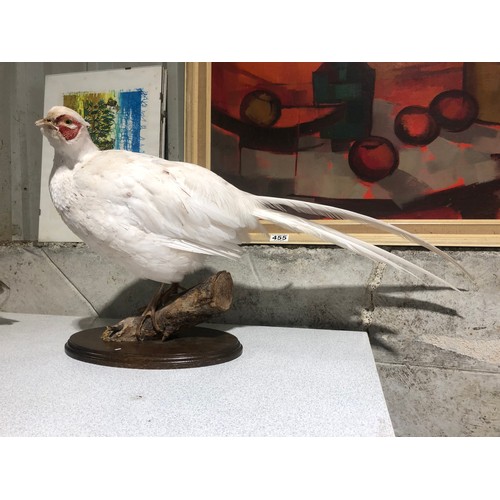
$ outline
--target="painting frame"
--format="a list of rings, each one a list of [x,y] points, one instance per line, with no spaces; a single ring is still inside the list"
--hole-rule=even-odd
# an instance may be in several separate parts
[[[211,94],[211,62],[190,62],[185,64],[185,129],[184,160],[210,169]],[[500,247],[500,220],[488,219],[462,219],[458,220],[436,219],[382,219],[414,234],[437,246],[448,247]],[[377,231],[362,224],[349,221],[327,220],[317,220],[319,224],[339,230],[373,244],[392,246],[410,246],[409,241],[398,236]],[[274,225],[264,221],[263,225],[268,233],[250,233],[248,239],[243,243],[256,244],[309,244],[320,245],[325,243],[306,234],[286,232]],[[286,240],[281,242],[274,236],[286,234]]]
[[[119,136],[118,128],[122,123],[116,125],[115,140],[104,149],[126,149],[164,157],[165,152],[166,82],[166,70],[162,64],[136,67],[46,75],[44,98],[44,116],[52,106],[64,104],[75,109],[67,100],[73,102],[76,96],[88,94],[95,100],[102,95],[127,96],[127,102],[134,94],[136,117],[139,121],[139,125],[133,124],[133,130]],[[80,242],[81,240],[65,225],[51,201],[48,186],[54,155],[53,149],[46,139],[42,144],[40,201],[38,242]],[[128,144],[122,140],[125,136],[129,137]],[[121,106],[126,102],[117,97]],[[125,114],[132,115],[130,106]],[[117,124],[120,115],[117,110],[116,119]],[[75,110],[85,117],[80,109]],[[92,123],[90,132],[92,136]]]

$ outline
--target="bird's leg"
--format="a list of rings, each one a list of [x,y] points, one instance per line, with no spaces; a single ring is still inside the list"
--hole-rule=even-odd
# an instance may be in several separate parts
[[[172,283],[171,286],[165,289],[165,284],[163,283],[150,301],[141,315],[141,320],[138,331],[140,333],[145,320],[149,317],[151,319],[152,325],[155,331],[160,334],[164,332],[156,320],[156,313],[160,308],[164,306],[169,298],[177,293],[179,287],[178,283]]]
[[[163,287],[164,286],[160,287],[160,295],[157,304],[157,308],[160,308],[165,306],[168,302],[171,297],[177,294],[178,294],[180,286],[178,283],[172,283],[168,289],[164,290],[163,291]]]
[[[211,276],[203,282],[180,293],[176,293],[179,287],[176,283],[169,287],[162,286],[155,294],[142,314],[125,318],[115,325],[107,327],[101,336],[102,340],[108,342],[132,342],[163,339],[167,340],[183,328],[191,327],[203,322],[215,315],[228,310],[232,302],[232,296],[233,284],[231,276],[228,272],[222,271]],[[144,322],[149,317],[151,321]]]

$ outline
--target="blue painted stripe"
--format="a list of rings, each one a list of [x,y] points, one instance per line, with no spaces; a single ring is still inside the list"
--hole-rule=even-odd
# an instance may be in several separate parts
[[[135,89],[137,90],[119,92],[118,98],[119,106],[119,110],[117,124],[117,132],[115,142],[115,148],[136,152],[141,152],[142,107],[146,92],[142,89]]]

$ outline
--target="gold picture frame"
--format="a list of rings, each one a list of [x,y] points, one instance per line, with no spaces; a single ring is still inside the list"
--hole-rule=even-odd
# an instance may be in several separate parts
[[[185,161],[210,168],[211,102],[211,62],[191,62],[185,64],[185,112],[184,157]],[[416,220],[385,220],[420,237],[437,246],[458,247],[500,247],[500,220],[481,219],[443,220],[414,219]],[[334,228],[373,244],[393,246],[409,246],[408,240],[394,235],[381,232],[362,224],[349,221],[327,220],[318,220],[319,224]],[[301,233],[291,233],[264,221],[263,224],[269,234],[250,233],[247,243],[262,244],[277,244],[277,239],[271,236],[287,234],[287,244],[326,244],[320,240]]]

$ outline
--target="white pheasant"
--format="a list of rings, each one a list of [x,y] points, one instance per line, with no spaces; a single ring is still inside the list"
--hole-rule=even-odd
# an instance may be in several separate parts
[[[451,288],[455,287],[419,266],[377,247],[335,230],[284,212],[285,208],[322,217],[359,221],[404,237],[442,256],[468,274],[456,261],[442,251],[419,238],[396,227],[366,216],[342,209],[301,201],[254,195],[240,190],[209,170],[192,164],[170,161],[149,155],[118,150],[100,151],[92,141],[88,131],[89,124],[74,110],[61,106],[54,106],[45,117],[36,123],[55,150],[54,163],[50,178],[50,194],[55,207],[68,227],[91,248],[99,253],[112,258],[139,277],[163,283],[179,283],[185,275],[201,267],[205,256],[214,255],[232,258],[240,256],[242,235],[249,230],[264,230],[258,220],[267,220],[289,230],[307,233],[376,261],[384,263],[417,277],[430,277]]]

